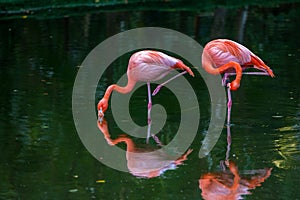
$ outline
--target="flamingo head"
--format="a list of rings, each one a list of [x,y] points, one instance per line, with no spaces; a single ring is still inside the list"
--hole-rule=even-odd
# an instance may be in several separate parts
[[[104,116],[104,114],[108,107],[108,100],[104,98],[102,99],[98,102],[97,108],[98,112],[98,116],[99,118],[103,118]]]
[[[229,86],[230,90],[237,90],[240,86],[240,82],[236,80],[235,80],[230,83],[228,83],[228,88]]]

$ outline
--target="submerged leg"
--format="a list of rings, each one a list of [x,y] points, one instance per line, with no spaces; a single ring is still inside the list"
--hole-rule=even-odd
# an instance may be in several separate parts
[[[151,83],[147,82],[148,98],[148,119],[147,117],[148,122],[148,126],[147,135],[146,141],[148,144],[149,140],[151,133],[151,112],[152,106],[151,91],[150,84]]]
[[[230,126],[230,119],[231,113],[232,101],[230,87],[229,89],[228,84],[227,82],[229,81],[228,77],[230,76],[234,76],[237,74],[235,73],[225,73],[222,79],[222,86],[227,85],[227,94],[228,100],[227,105],[228,109],[227,116],[227,125]],[[256,75],[271,76],[266,72],[244,72],[241,74],[246,75]]]
[[[231,135],[230,126],[227,126],[227,148],[225,161],[229,161],[229,158],[231,146]]]
[[[154,96],[158,93],[162,86],[163,86],[169,82],[177,78],[178,77],[187,73],[187,71],[184,71],[174,76],[168,80],[161,84],[157,86],[155,90],[153,91],[152,96]]]
[[[229,167],[229,160],[231,145],[231,132],[230,127],[231,126],[227,125],[227,146],[225,160],[220,161],[220,166],[223,171],[226,171],[226,167]]]
[[[149,124],[148,122],[147,132],[147,136],[146,141],[147,145],[149,143],[149,139],[151,135],[151,122]],[[149,122],[149,120],[147,121]]]

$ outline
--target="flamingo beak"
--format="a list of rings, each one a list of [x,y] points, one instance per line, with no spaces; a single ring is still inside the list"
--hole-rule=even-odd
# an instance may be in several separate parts
[[[104,115],[102,108],[100,108],[98,112],[98,119],[100,123],[102,123]]]
[[[99,120],[100,125],[102,125],[103,119],[103,117],[98,117],[98,122]]]

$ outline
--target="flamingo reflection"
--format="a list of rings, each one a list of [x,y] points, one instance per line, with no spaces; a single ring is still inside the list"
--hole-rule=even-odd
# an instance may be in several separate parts
[[[103,117],[103,122],[97,121],[98,127],[103,134],[106,140],[109,145],[115,145],[124,142],[126,145],[126,153],[127,165],[129,172],[135,176],[139,177],[148,178],[152,178],[157,177],[164,173],[166,170],[175,169],[179,165],[183,164],[184,161],[187,160],[188,155],[193,151],[190,149],[182,155],[171,155],[164,150],[156,146],[154,147],[147,143],[146,147],[141,148],[136,145],[131,138],[124,134],[115,139],[112,139],[109,133],[107,122]],[[158,138],[155,137],[154,140],[158,143],[159,147],[161,144]]]
[[[199,181],[199,187],[202,191],[202,197],[206,200],[234,200],[243,199],[241,195],[246,195],[251,194],[248,190],[254,189],[259,186],[271,175],[272,168],[268,168],[255,170],[250,170],[242,172],[239,171],[237,166],[235,162],[229,160],[229,154],[231,142],[230,126],[227,126],[227,138],[228,144],[227,148],[226,157],[224,164],[222,165],[223,169],[221,172],[213,172],[207,173],[202,175]],[[228,167],[228,169],[225,168]]]

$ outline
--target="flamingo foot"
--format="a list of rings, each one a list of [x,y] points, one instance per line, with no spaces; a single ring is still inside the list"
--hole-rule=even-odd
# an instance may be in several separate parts
[[[163,147],[164,146],[156,135],[152,134],[151,135],[152,137],[157,144],[159,146]]]
[[[155,96],[160,90],[162,86],[163,85],[158,85],[154,91],[153,90],[152,96]]]

